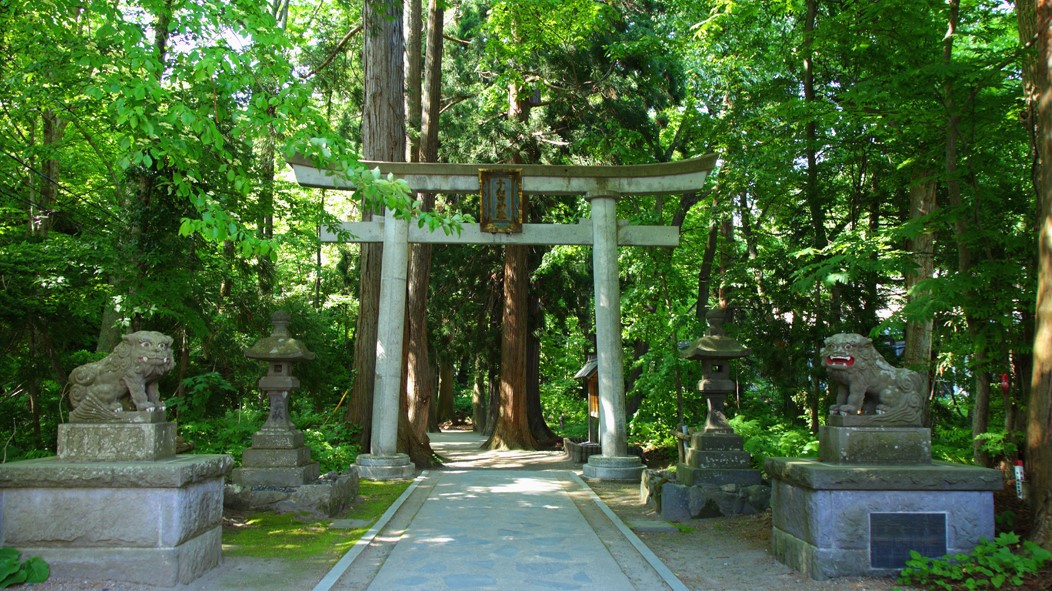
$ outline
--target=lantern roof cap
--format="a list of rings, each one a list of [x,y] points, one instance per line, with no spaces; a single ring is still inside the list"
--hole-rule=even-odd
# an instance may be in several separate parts
[[[729,315],[728,310],[717,308],[709,311],[706,315],[708,326],[705,335],[691,342],[680,345],[680,356],[689,359],[730,359],[744,357],[750,354],[750,350],[744,347],[733,338],[725,335],[723,325]]]
[[[249,348],[244,350],[244,354],[250,358],[265,361],[290,361],[311,360],[316,357],[315,353],[309,351],[301,341],[292,337],[287,328],[292,316],[287,311],[277,311],[270,316],[273,324],[273,330],[270,336],[262,338]]]

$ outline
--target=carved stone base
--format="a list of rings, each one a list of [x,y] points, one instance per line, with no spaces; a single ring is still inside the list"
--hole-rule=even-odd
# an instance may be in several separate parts
[[[294,487],[312,483],[318,479],[320,472],[318,463],[311,460],[309,448],[305,447],[303,433],[297,429],[264,429],[254,434],[252,446],[243,452],[242,467],[233,470],[231,477],[232,483],[246,488],[261,487]]]
[[[16,547],[26,556],[41,556],[57,579],[119,580],[130,583],[168,587],[191,582],[221,562],[221,527],[224,476],[233,464],[228,455],[185,455],[162,461],[75,463],[53,458],[0,464],[0,546]]]
[[[676,478],[678,483],[685,486],[722,486],[747,487],[762,484],[762,476],[760,472],[752,468],[750,454],[744,451],[742,438],[732,432],[707,432],[703,431],[691,434],[691,444],[686,453],[685,462],[677,465]]]
[[[996,470],[937,462],[927,465],[835,465],[801,458],[767,458],[765,468],[772,481],[772,554],[786,565],[816,580],[847,576],[885,576],[897,574],[904,565],[911,548],[930,556],[971,551],[982,536],[990,540],[994,533],[993,492],[1002,488],[1002,475]],[[926,519],[942,527],[925,526]],[[926,547],[939,549],[928,553],[922,550]]]
[[[174,458],[176,454],[176,422],[130,422],[128,423],[67,423],[58,425],[57,454],[59,459],[72,462],[113,461],[154,461]]]
[[[416,469],[407,454],[397,453],[399,454],[387,455],[361,454],[357,457],[355,466],[361,479],[382,481],[389,480],[405,480],[415,478]]]
[[[616,481],[640,481],[642,473],[645,468],[637,456],[615,456],[593,455],[588,459],[588,463],[583,466],[582,470],[585,478]]]
[[[896,465],[931,464],[931,440],[930,429],[918,427],[851,427],[821,426],[819,430],[819,453],[821,461],[834,464],[879,464]]]

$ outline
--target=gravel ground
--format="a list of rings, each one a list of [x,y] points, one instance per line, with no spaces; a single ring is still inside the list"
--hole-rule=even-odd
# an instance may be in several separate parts
[[[682,524],[683,528],[673,532],[637,532],[638,536],[687,587],[693,590],[781,591],[786,589],[824,591],[860,590],[879,591],[895,588],[893,579],[871,578],[843,578],[826,581],[816,581],[804,577],[775,560],[768,550],[771,527],[770,512],[758,515],[690,520]],[[605,482],[589,482],[590,486],[617,515],[628,524],[660,520],[653,510],[639,503],[639,485]]]

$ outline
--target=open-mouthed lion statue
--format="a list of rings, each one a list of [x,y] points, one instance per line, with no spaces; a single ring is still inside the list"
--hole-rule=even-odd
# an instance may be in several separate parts
[[[160,401],[157,381],[174,366],[171,348],[172,338],[161,333],[152,331],[139,331],[124,336],[113,352],[102,360],[77,367],[69,375],[69,401],[73,410],[69,416],[72,422],[102,422],[120,419],[120,414],[124,409],[140,411],[164,409]]]
[[[836,384],[836,403],[830,406],[830,415],[866,415],[872,424],[922,426],[922,414],[924,381],[920,374],[908,369],[893,367],[877,352],[870,339],[858,334],[842,333],[826,338],[821,352],[822,362],[828,372],[831,381]]]

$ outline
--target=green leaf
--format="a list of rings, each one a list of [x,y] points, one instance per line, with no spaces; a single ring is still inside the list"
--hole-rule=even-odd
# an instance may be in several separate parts
[[[26,582],[30,584],[40,583],[46,581],[50,575],[50,567],[41,557],[31,557],[26,561],[25,566],[27,573]]]

